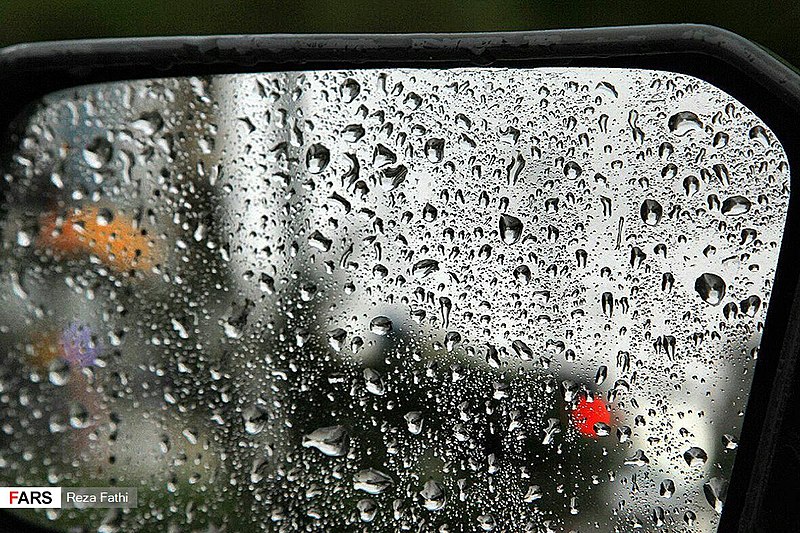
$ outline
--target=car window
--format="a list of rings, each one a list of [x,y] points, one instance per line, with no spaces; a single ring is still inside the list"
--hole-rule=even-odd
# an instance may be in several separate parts
[[[139,506],[129,510],[41,510],[27,516],[61,530],[83,525],[107,531],[554,531],[715,531],[732,468],[773,280],[789,199],[789,167],[781,145],[759,118],[729,95],[694,77],[658,71],[585,68],[469,68],[289,72],[114,82],[52,93],[20,120],[19,134],[5,159],[0,270],[0,342],[7,355],[0,374],[2,484],[138,487]]]

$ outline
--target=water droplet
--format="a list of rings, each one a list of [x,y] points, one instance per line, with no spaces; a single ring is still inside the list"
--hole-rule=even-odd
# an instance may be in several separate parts
[[[381,170],[378,176],[381,188],[385,191],[389,192],[395,190],[404,182],[408,172],[407,167],[403,165],[399,165],[395,167],[388,167]]]
[[[707,453],[701,448],[697,447],[690,447],[683,455],[684,459],[688,466],[693,467],[700,467],[704,465],[708,459]]]
[[[329,251],[332,245],[332,240],[325,237],[322,233],[318,231],[314,231],[309,237],[309,245],[314,248],[323,252]]]
[[[516,354],[519,358],[525,361],[531,361],[533,358],[533,351],[527,344],[520,340],[516,340],[512,342],[512,347]]]
[[[376,316],[371,320],[370,325],[370,331],[375,334],[383,336],[388,334],[392,329],[392,321],[388,317],[382,316]]]
[[[604,81],[597,83],[596,88],[598,92],[608,97],[618,98],[618,93],[615,87],[611,83]]]
[[[376,515],[378,510],[378,506],[374,500],[366,498],[361,500],[357,503],[357,507],[361,521],[368,523],[372,522]]]
[[[261,482],[264,478],[263,472],[269,463],[267,458],[261,457],[256,457],[253,461],[252,465],[250,469],[250,479],[251,483],[257,483]],[[165,450],[163,447],[162,450],[163,454],[168,452],[168,448]],[[166,436],[164,437],[167,439],[169,438]]]
[[[610,317],[613,315],[614,305],[614,299],[612,293],[608,292],[604,292],[601,296],[601,305],[602,311],[605,316]]]
[[[385,392],[384,384],[381,376],[379,372],[370,368],[366,368],[363,372],[363,374],[365,381],[366,390],[372,394],[379,396],[382,396]]]
[[[639,449],[634,454],[634,455],[624,460],[626,465],[639,466],[643,466],[649,464],[649,459],[643,450]]]
[[[83,158],[90,167],[94,169],[99,169],[109,163],[112,157],[112,153],[113,151],[111,143],[106,139],[102,137],[96,137],[83,151]]]
[[[751,228],[744,228],[739,236],[741,237],[740,242],[741,245],[750,244],[754,242],[757,237],[757,231]]]
[[[740,302],[740,306],[741,312],[750,317],[755,317],[759,310],[761,305],[761,299],[756,295],[752,295]]]
[[[242,416],[244,425],[245,432],[250,435],[258,435],[263,431],[269,418],[269,412],[262,406],[258,405],[254,405],[243,412]]]
[[[412,274],[418,276],[422,277],[426,277],[434,272],[439,271],[439,262],[435,260],[431,259],[424,259],[415,263],[412,268]]]
[[[654,226],[658,224],[662,217],[663,213],[663,209],[661,205],[658,201],[651,199],[645,199],[641,206],[640,211],[641,218],[648,226]]]
[[[23,247],[29,247],[33,240],[31,233],[27,231],[23,230],[18,230],[16,241],[18,246]]]
[[[365,135],[365,131],[364,127],[359,124],[351,124],[342,129],[342,137],[346,142],[350,143],[354,143],[361,139]]]
[[[713,147],[718,148],[723,148],[727,146],[729,141],[729,135],[724,132],[718,132],[714,135],[712,143]]]
[[[531,278],[531,273],[530,268],[526,265],[521,265],[516,267],[513,273],[514,279],[518,282],[526,285],[530,282]]]
[[[57,412],[53,412],[55,413],[51,413],[48,419],[48,429],[52,434],[62,433],[68,430],[69,426],[67,422],[66,418],[64,414]]]
[[[410,411],[403,416],[407,424],[408,429],[411,433],[416,435],[421,433],[423,427],[424,421],[424,415],[419,411]]]
[[[423,489],[419,492],[423,500],[423,506],[430,511],[436,511],[445,507],[446,503],[446,495],[444,487],[439,482],[432,480],[428,480],[424,485]]]
[[[718,477],[712,477],[708,482],[703,485],[703,491],[706,499],[713,509],[718,513],[722,512],[724,502],[726,498],[728,487],[728,483],[724,478]]]
[[[604,422],[597,422],[592,425],[592,429],[597,437],[601,437],[610,435],[611,430],[611,426]]]
[[[722,446],[727,450],[735,450],[738,446],[738,440],[735,436],[728,434],[724,434],[721,438]]]
[[[342,97],[345,103],[350,103],[359,95],[361,88],[360,84],[355,80],[351,78],[347,78],[341,85],[340,90]]]
[[[564,174],[567,178],[572,179],[577,179],[582,173],[582,168],[574,161],[570,161],[565,164],[564,169]]]
[[[770,143],[764,126],[757,125],[750,129],[749,134],[749,138],[755,141],[761,145],[765,147],[769,147]]]
[[[340,352],[344,347],[345,341],[346,341],[347,333],[344,329],[336,328],[328,333],[328,343],[336,352]]]
[[[523,500],[528,503],[541,499],[543,496],[542,488],[538,485],[532,485],[528,487],[528,488],[524,496],[523,495]]]
[[[682,111],[672,115],[669,119],[668,124],[669,130],[679,136],[683,136],[693,131],[702,131],[703,125],[699,118],[695,113],[688,111]]]
[[[53,385],[62,386],[68,383],[70,375],[69,364],[64,359],[55,359],[48,365],[48,379]]]
[[[308,434],[304,435],[302,442],[303,447],[311,447],[315,448],[327,456],[336,457],[345,456],[349,449],[349,437],[347,431],[341,426],[337,425],[333,426],[320,428]]]
[[[608,369],[606,365],[602,365],[598,367],[595,378],[595,383],[600,386],[607,379]]]
[[[544,437],[542,441],[542,445],[548,445],[552,443],[556,435],[561,433],[561,423],[559,419],[555,418],[548,418],[546,427],[544,429]]]
[[[577,266],[580,268],[585,268],[587,263],[588,257],[588,252],[583,249],[578,249],[575,253]]]
[[[740,215],[746,213],[750,210],[752,203],[746,197],[737,195],[728,198],[722,203],[721,212],[723,215],[730,216]]]
[[[382,144],[377,144],[373,154],[373,165],[377,168],[381,168],[386,166],[395,164],[397,160],[396,154],[391,150]]]
[[[393,480],[386,474],[373,468],[359,470],[353,477],[354,485],[354,489],[363,491],[375,495],[381,494],[389,488],[393,484]]]
[[[148,112],[141,114],[139,119],[135,120],[131,125],[133,129],[146,136],[150,136],[154,134],[162,128],[164,123],[162,116],[156,111]]]
[[[665,178],[670,180],[676,177],[678,171],[678,167],[673,163],[668,163],[662,170],[661,175]]]
[[[724,297],[726,292],[726,285],[723,279],[718,275],[711,273],[704,273],[695,280],[695,290],[704,301],[712,305],[718,305]]]
[[[716,164],[712,166],[714,174],[719,182],[724,186],[729,186],[731,182],[730,181],[730,173],[726,165],[722,164]]]
[[[404,103],[408,109],[412,110],[416,110],[421,106],[422,102],[422,98],[417,94],[413,92],[409,92],[404,101]]]
[[[675,492],[675,485],[673,481],[669,479],[664,479],[661,483],[659,487],[659,493],[661,497],[666,498],[670,498]]]
[[[114,214],[110,209],[106,208],[101,208],[97,211],[96,218],[96,222],[98,226],[108,226],[112,222],[114,218]]]
[[[683,186],[685,194],[689,197],[691,197],[698,193],[700,189],[700,181],[695,175],[691,175],[684,178],[683,182]]]
[[[423,209],[423,219],[427,222],[431,222],[435,221],[438,215],[438,210],[433,206],[429,203],[426,203]]]
[[[512,126],[508,126],[508,127],[500,129],[500,133],[499,137],[501,141],[513,144],[517,142],[520,136],[521,132],[516,128]]]
[[[71,402],[69,408],[69,425],[75,429],[83,429],[88,428],[91,424],[91,418],[90,414],[85,406],[78,402]]]
[[[506,214],[502,214],[499,221],[500,234],[502,241],[507,244],[515,244],[520,238],[522,233],[523,227],[521,220],[513,216]]]
[[[442,161],[444,157],[444,148],[445,144],[444,139],[438,138],[431,138],[426,143],[424,149],[426,156],[431,163],[438,163]]]
[[[330,153],[327,147],[319,143],[310,146],[306,153],[306,166],[309,172],[313,174],[318,174],[324,171],[327,167],[330,161]]]
[[[645,259],[646,259],[646,255],[641,248],[635,246],[631,248],[630,262],[629,262],[632,268],[639,268],[642,264]]]
[[[496,519],[491,515],[489,514],[479,515],[477,519],[479,526],[483,531],[493,531],[496,526]]]

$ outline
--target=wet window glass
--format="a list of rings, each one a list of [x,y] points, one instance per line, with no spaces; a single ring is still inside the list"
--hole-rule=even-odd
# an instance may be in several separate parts
[[[28,511],[24,516],[63,531],[80,526],[101,531],[632,531],[715,531],[732,469],[773,281],[789,196],[789,169],[783,148],[757,116],[721,90],[688,76],[640,69],[486,69],[317,71],[132,81],[82,87],[48,95],[24,116],[3,165],[2,252],[0,256],[0,419],[0,484],[138,487],[137,509]]]

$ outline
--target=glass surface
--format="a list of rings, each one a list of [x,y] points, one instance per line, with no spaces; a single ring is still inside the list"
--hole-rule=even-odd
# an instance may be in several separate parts
[[[139,487],[139,507],[132,510],[43,510],[24,515],[63,530],[76,526],[111,531],[632,531],[715,531],[734,457],[776,266],[789,198],[789,169],[783,148],[759,118],[727,94],[693,77],[641,69],[484,69],[327,71],[231,75],[108,83],[55,92],[32,110],[3,165],[5,198],[0,263],[0,335],[5,361],[0,372],[0,484]]]

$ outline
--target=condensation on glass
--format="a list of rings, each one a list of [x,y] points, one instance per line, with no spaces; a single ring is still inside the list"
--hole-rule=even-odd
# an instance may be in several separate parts
[[[134,81],[88,86],[52,94],[30,112],[5,163],[0,333],[5,358],[0,373],[0,483],[20,485],[137,486],[140,505],[135,511],[51,510],[28,515],[62,529],[81,524],[109,531],[509,531],[714,531],[736,451],[772,285],[789,198],[789,169],[783,148],[759,118],[727,94],[696,78],[644,69],[484,69],[322,71]]]

